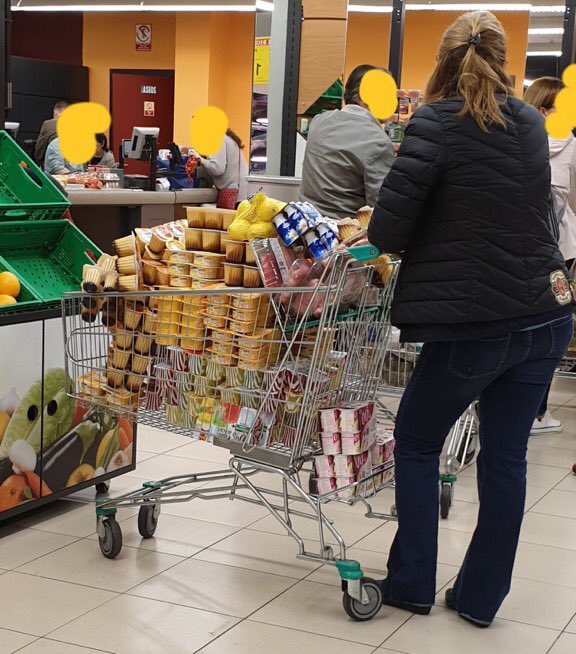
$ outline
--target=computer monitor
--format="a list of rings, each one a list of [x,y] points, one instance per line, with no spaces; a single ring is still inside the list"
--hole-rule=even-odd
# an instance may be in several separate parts
[[[147,137],[158,139],[160,128],[154,127],[133,127],[132,138],[130,148],[127,155],[129,159],[135,159],[139,160],[142,159],[143,151],[146,147]]]

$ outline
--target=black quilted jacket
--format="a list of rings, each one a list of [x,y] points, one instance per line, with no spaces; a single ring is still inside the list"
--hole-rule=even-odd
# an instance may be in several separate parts
[[[397,158],[384,182],[368,231],[369,241],[385,252],[402,254],[402,263],[392,311],[392,320],[395,325],[472,323],[519,318],[553,311],[568,302],[560,271],[567,274],[562,256],[548,228],[547,207],[550,185],[548,139],[541,116],[534,108],[515,98],[509,98],[503,108],[507,121],[507,128],[494,127],[489,133],[482,131],[472,118],[457,116],[463,100],[456,98],[420,107],[411,120]]]

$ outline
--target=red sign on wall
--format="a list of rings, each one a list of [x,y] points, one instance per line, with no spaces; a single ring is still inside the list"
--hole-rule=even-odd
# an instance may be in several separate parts
[[[148,52],[152,50],[152,28],[151,24],[137,24],[136,27],[136,50],[139,51],[148,51]]]

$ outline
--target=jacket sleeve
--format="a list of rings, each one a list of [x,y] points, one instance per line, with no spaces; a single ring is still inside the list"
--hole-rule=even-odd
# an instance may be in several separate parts
[[[35,160],[40,166],[44,160],[47,147],[49,143],[49,138],[48,127],[45,121],[42,126],[35,145]]]
[[[383,132],[383,138],[377,145],[375,151],[367,162],[364,174],[364,181],[366,200],[366,205],[372,207],[376,205],[381,187],[394,161],[394,149],[390,138]]]
[[[225,136],[221,148],[215,154],[209,157],[202,158],[202,164],[212,177],[217,176],[217,177],[223,175],[226,169],[227,163],[227,151],[226,138]]]
[[[430,193],[437,182],[444,168],[446,151],[444,135],[440,119],[434,109],[429,106],[423,106],[415,112],[406,130],[405,136],[397,157],[382,186],[368,230],[368,240],[383,252],[400,253],[407,250]]]

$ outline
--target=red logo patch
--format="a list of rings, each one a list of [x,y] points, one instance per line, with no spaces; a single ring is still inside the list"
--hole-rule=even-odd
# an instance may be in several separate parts
[[[572,300],[572,294],[570,286],[565,274],[562,270],[553,271],[550,276],[551,289],[557,302],[562,305],[569,304]]]

